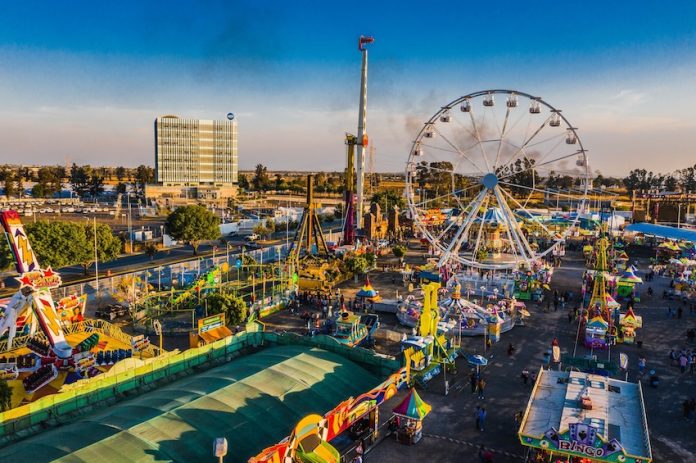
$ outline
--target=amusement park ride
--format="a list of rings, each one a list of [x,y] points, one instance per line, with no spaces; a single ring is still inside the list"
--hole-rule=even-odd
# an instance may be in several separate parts
[[[0,212],[0,219],[15,260],[21,286],[8,302],[0,316],[0,337],[6,337],[6,349],[0,352],[0,378],[12,381],[21,378],[24,393],[30,395],[57,379],[61,373],[67,373],[63,377],[70,375],[71,381],[93,376],[120,360],[131,357],[134,351],[144,351],[149,348],[149,340],[132,338],[130,346],[111,338],[93,327],[81,331],[72,329],[69,337],[66,333],[65,320],[56,309],[51,290],[61,285],[61,277],[49,267],[41,268],[17,212],[11,210]],[[18,326],[30,337],[23,336],[21,345],[14,346],[18,338]],[[85,319],[80,314],[78,326]]]
[[[417,335],[408,336],[402,342],[402,347],[406,361],[409,366],[413,378],[422,385],[440,373],[443,367],[450,372],[456,368],[454,362],[458,354],[459,346],[455,345],[456,337],[446,335],[454,330],[455,320],[450,320],[446,322],[441,320],[437,294],[440,287],[440,282],[429,282],[422,285],[424,296],[423,307],[420,313],[417,329]]]
[[[445,105],[426,122],[413,143],[406,165],[406,196],[411,217],[423,238],[429,243],[433,255],[438,257],[440,267],[450,265],[492,270],[505,270],[532,267],[534,263],[558,248],[577,221],[579,213],[584,211],[590,176],[588,157],[575,129],[560,111],[538,97],[514,90],[484,90],[461,97]],[[563,234],[553,231],[533,213],[533,204],[561,197],[571,204],[566,214],[571,222]],[[566,192],[549,189],[542,181],[553,172],[573,177],[579,186]],[[532,233],[527,229],[532,225],[539,230]],[[496,97],[504,100],[502,105],[496,103]]]

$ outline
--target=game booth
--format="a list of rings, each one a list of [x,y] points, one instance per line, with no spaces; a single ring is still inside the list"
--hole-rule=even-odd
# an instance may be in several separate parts
[[[197,331],[189,333],[190,346],[193,348],[209,344],[232,335],[232,333],[226,325],[224,312],[204,318],[198,320],[198,324]]]
[[[640,302],[640,295],[636,288],[638,284],[642,284],[642,279],[636,275],[632,266],[623,272],[617,280],[616,285],[616,297],[623,300],[628,300],[632,298],[635,302]]]
[[[398,442],[409,445],[413,445],[419,442],[422,437],[422,422],[425,417],[431,410],[431,406],[422,400],[413,387],[402,402],[393,409],[393,413],[396,425],[396,438]]]
[[[627,344],[634,344],[636,336],[636,331],[638,328],[642,328],[642,317],[635,314],[632,308],[629,308],[627,312],[619,315],[619,332],[618,341]]]
[[[545,370],[541,367],[518,431],[519,442],[527,449],[527,461],[534,463],[648,463],[653,460],[641,385],[582,372]]]

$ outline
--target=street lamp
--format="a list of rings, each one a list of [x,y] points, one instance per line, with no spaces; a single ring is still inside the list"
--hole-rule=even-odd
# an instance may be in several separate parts
[[[226,438],[222,437],[223,438],[216,438],[213,444],[214,456],[218,458],[218,463],[222,463],[224,458],[227,454],[228,450],[228,443]]]
[[[133,254],[133,247],[132,224],[132,217],[130,197],[130,193],[127,193],[128,219],[127,223],[128,231],[128,241],[130,245],[129,250],[129,254]]]

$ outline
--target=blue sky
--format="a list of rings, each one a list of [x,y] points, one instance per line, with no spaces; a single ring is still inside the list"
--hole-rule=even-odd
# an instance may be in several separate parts
[[[342,2],[278,2],[260,1],[148,2],[14,2],[3,5],[0,28],[0,162],[62,163],[66,160],[101,165],[154,163],[152,123],[156,115],[167,114],[216,119],[233,110],[238,116],[241,168],[250,168],[259,161],[274,169],[342,169],[344,156],[343,134],[356,129],[360,58],[355,42],[360,33],[375,35],[376,41],[370,52],[368,130],[375,148],[378,170],[402,171],[415,130],[438,108],[461,95],[486,88],[512,88],[543,96],[577,125],[594,167],[608,174],[620,174],[637,165],[664,172],[696,163],[696,98],[692,87],[696,77],[696,3],[689,1],[661,2],[494,2]]]

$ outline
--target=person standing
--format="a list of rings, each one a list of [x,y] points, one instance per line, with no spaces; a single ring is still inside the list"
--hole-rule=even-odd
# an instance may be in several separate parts
[[[472,394],[476,393],[477,385],[478,381],[477,376],[473,371],[470,375],[470,382],[471,392]]]
[[[682,374],[686,372],[686,368],[688,363],[687,355],[683,352],[682,352],[679,358],[679,364],[680,370]]]
[[[643,374],[646,366],[646,360],[644,356],[641,356],[638,361],[638,367],[640,376],[641,375]]]
[[[478,398],[483,400],[485,397],[484,393],[485,391],[486,382],[482,376],[478,381],[477,387],[478,389]]]
[[[523,383],[526,386],[528,384],[529,376],[529,372],[527,368],[524,368],[521,374],[521,376]]]
[[[476,407],[475,414],[475,426],[476,430],[480,430],[480,406],[477,405]]]

